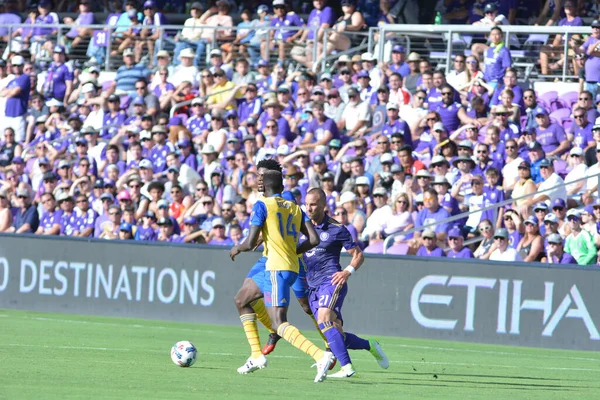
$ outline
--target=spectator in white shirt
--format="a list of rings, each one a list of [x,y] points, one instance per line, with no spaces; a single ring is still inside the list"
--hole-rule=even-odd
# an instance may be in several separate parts
[[[342,114],[342,119],[338,123],[338,129],[345,130],[345,134],[350,137],[362,137],[370,126],[371,117],[371,113],[369,105],[367,102],[361,102],[360,95],[356,89],[353,87],[347,90],[349,101]]]
[[[494,244],[493,246],[497,248],[490,254],[489,260],[496,261],[504,261],[508,262],[523,261],[521,256],[516,249],[508,247],[508,232],[505,228],[497,229],[494,235]]]
[[[570,152],[568,162],[572,169],[565,178],[565,184],[585,177],[588,169],[587,165],[584,163],[583,154],[583,150],[579,147],[573,147]],[[582,196],[586,189],[586,180],[582,180],[566,186],[567,194],[569,197],[568,202],[569,208],[581,206]]]
[[[198,72],[199,74],[198,68],[193,64],[196,54],[192,48],[186,48],[181,51],[179,55],[179,59],[181,63],[174,71],[172,76],[170,80],[172,84],[177,88],[182,82],[186,81],[191,83],[193,88],[197,89],[199,85]]]
[[[388,196],[386,189],[380,186],[373,191],[373,198],[376,208],[368,218],[362,236],[363,241],[372,240],[378,241],[384,238],[383,232],[388,222],[392,218],[393,214],[392,208],[387,204]]]
[[[564,180],[554,172],[554,167],[552,161],[545,159],[540,162],[540,173],[544,181],[538,185],[538,194],[529,198],[530,199],[524,201],[522,205],[530,207],[540,202],[546,202],[553,201],[557,199],[567,199],[567,192],[564,184]]]
[[[454,59],[454,70],[450,71],[446,76],[447,83],[454,87],[456,90],[460,90],[467,82],[466,62],[466,57],[462,54],[457,54]]]

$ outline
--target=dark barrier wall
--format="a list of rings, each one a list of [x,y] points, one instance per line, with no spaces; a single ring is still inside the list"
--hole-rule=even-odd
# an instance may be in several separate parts
[[[347,329],[362,333],[570,349],[599,350],[600,295],[595,288],[600,287],[600,274],[596,271],[577,268],[563,269],[500,263],[470,263],[463,261],[380,256],[367,258],[363,267],[350,280],[350,290],[343,311]],[[259,257],[259,253],[241,254],[234,264],[229,258],[227,248],[132,244],[120,242],[92,242],[54,238],[0,236],[0,308],[173,320],[186,322],[240,324],[232,299],[250,267]],[[313,326],[298,306],[293,305],[290,320],[302,328],[313,330]]]

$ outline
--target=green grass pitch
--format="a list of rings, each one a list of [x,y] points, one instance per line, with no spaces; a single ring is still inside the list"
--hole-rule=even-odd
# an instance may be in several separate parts
[[[410,398],[461,399],[469,398],[480,399],[526,398],[531,399],[600,399],[600,355],[592,352],[562,351],[384,337],[378,338],[391,361],[389,370],[382,370],[368,352],[350,352],[359,377],[346,380],[331,379],[319,384],[313,383],[315,370],[310,368],[314,361],[283,341],[269,358],[269,368],[242,377],[235,370],[243,364],[250,352],[241,327],[214,326],[131,319],[95,317],[0,310],[0,399],[314,399],[391,399]],[[198,347],[198,360],[192,368],[179,368],[170,361],[170,347],[179,340],[189,340]],[[307,336],[322,345],[316,333],[308,331]],[[267,332],[261,330],[263,343]]]

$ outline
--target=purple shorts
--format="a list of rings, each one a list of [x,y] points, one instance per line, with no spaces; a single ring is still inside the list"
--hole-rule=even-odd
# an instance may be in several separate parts
[[[309,288],[309,304],[315,317],[317,317],[319,308],[328,308],[336,313],[338,318],[343,322],[341,311],[342,305],[348,290],[347,284],[341,285],[343,286],[329,284],[323,284],[317,288]]]

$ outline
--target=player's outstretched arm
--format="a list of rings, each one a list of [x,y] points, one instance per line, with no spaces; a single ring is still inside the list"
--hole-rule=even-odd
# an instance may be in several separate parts
[[[237,255],[242,252],[246,252],[252,250],[257,246],[258,242],[259,235],[261,231],[261,226],[251,225],[248,237],[242,243],[238,245],[233,247],[230,251],[230,256],[233,261]]]
[[[314,227],[310,221],[302,221],[301,226],[301,231],[308,239],[298,245],[296,252],[298,254],[302,254],[312,249],[320,244],[320,240],[319,236]]]

